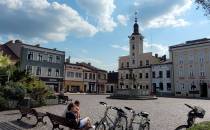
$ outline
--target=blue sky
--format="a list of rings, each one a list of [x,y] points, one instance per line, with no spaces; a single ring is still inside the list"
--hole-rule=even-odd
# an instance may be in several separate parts
[[[32,44],[41,43],[41,46],[52,48],[56,48],[60,50],[66,51],[66,57],[71,56],[71,62],[90,62],[94,65],[107,70],[117,70],[118,62],[118,56],[128,55],[128,35],[132,34],[134,19],[134,12],[138,11],[138,19],[142,35],[144,35],[144,51],[146,52],[151,51],[160,55],[167,54],[168,56],[168,46],[181,43],[187,41],[206,37],[210,37],[210,19],[204,16],[203,10],[196,10],[196,6],[193,1],[189,0],[0,0],[0,42],[3,43],[9,40],[20,39],[27,43]]]

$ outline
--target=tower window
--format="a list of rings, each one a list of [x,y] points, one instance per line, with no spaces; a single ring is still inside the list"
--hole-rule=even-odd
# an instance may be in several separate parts
[[[140,61],[140,66],[142,66],[142,61]]]
[[[149,65],[149,60],[146,60],[146,65]]]
[[[127,62],[127,67],[129,67],[129,62]]]
[[[135,49],[135,45],[133,43],[132,48],[134,51]]]

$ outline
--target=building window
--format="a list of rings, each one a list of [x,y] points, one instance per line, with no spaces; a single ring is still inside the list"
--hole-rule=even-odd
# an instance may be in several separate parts
[[[49,55],[48,60],[49,62],[53,62],[53,56],[51,55]]]
[[[150,86],[146,85],[146,89],[149,89],[149,87]]]
[[[87,73],[85,73],[85,75],[84,79],[87,79]]]
[[[74,78],[74,72],[70,72],[70,77]]]
[[[135,56],[135,53],[132,53],[133,56]]]
[[[161,81],[159,84],[159,89],[162,90],[163,90],[163,83]]]
[[[126,74],[126,79],[130,78],[129,77],[129,74]]]
[[[82,76],[82,73],[79,73],[79,78],[83,77]]]
[[[129,67],[129,62],[127,62],[127,67]]]
[[[121,64],[121,68],[124,68],[124,64],[122,62]]]
[[[56,63],[60,63],[61,59],[61,57],[60,56],[56,56]]]
[[[166,73],[166,77],[169,78],[171,77],[170,70],[167,70]]]
[[[50,67],[48,70],[48,76],[51,76],[52,70]]]
[[[95,80],[95,74],[93,74],[93,80]]]
[[[89,79],[92,79],[92,73],[89,74]],[[99,80],[100,78],[100,73],[99,75]]]
[[[33,60],[33,52],[29,52],[28,55],[28,60]]]
[[[140,85],[140,89],[142,89],[142,85]]]
[[[30,66],[27,66],[26,71],[28,74],[32,74],[32,66],[28,65]]]
[[[127,90],[128,89],[128,85],[126,85]]]
[[[36,74],[37,75],[41,75],[41,67],[37,67]]]
[[[149,65],[149,60],[146,60],[146,65]]]
[[[132,48],[134,51],[135,49],[135,45],[133,43]]]
[[[190,71],[189,75],[190,73],[190,77],[193,77],[194,73],[193,75],[193,71]]]
[[[200,74],[201,77],[204,77],[205,76],[205,72],[203,71],[201,71]]]
[[[67,73],[67,77],[68,77],[72,76],[70,74],[72,73],[68,72]]]
[[[141,80],[142,76],[142,73],[139,73],[139,77]]]
[[[155,71],[152,72],[152,77],[155,78],[156,78]]]
[[[39,53],[38,56],[38,61],[42,61],[43,59],[43,57],[41,53]]]
[[[171,83],[167,83],[167,90],[170,91],[171,89]]]
[[[159,78],[162,78],[163,76],[163,72],[161,71],[159,71]]]
[[[133,64],[135,64],[135,60],[133,60]]]
[[[56,77],[58,77],[60,72],[59,73],[59,69],[56,69]]]
[[[149,75],[150,74],[146,73],[145,78],[149,78]]]
[[[142,64],[142,61],[140,61],[140,66],[144,66]]]

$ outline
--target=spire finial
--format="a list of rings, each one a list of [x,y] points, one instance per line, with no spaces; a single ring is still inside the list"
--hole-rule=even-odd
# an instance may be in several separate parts
[[[135,23],[137,23],[137,11],[135,11]]]

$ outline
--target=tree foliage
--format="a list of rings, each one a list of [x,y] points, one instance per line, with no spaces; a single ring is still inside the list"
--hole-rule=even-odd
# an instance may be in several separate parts
[[[200,8],[200,7],[204,9],[205,11],[204,15],[209,16],[210,16],[210,0],[195,0],[195,4],[196,2],[198,4],[198,8]]]

